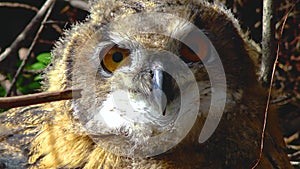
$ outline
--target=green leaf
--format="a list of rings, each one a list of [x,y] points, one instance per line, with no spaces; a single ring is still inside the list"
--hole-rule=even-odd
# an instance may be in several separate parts
[[[27,94],[32,93],[36,90],[41,88],[41,84],[38,82],[34,82],[32,83],[31,83],[27,85],[23,86],[17,89],[23,94]]]
[[[37,63],[32,64],[29,69],[30,70],[40,70],[46,68],[46,65],[45,64],[40,62],[35,62]]]
[[[11,81],[12,81],[12,77],[10,73],[8,73],[7,76],[8,80]]]
[[[1,109],[0,107],[0,114],[8,110],[9,109]]]
[[[43,53],[39,54],[36,58],[40,63],[45,63],[43,64],[47,65],[51,63],[51,54],[49,53]]]
[[[22,84],[24,80],[24,76],[19,76],[19,77],[16,82],[16,86],[17,88],[21,87]]]
[[[4,88],[1,86],[0,87],[0,97],[1,97],[5,96],[6,92]]]
[[[34,77],[34,81],[41,81],[42,79],[42,78],[41,74],[39,74]]]
[[[34,83],[30,83],[28,86],[29,89],[34,90],[41,88],[41,84],[38,82],[32,82]]]

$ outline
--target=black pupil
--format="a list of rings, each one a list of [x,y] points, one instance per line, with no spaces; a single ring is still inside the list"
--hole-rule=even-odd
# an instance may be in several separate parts
[[[112,55],[112,59],[115,63],[116,61],[117,63],[122,61],[123,59],[123,54],[120,52],[116,52]]]

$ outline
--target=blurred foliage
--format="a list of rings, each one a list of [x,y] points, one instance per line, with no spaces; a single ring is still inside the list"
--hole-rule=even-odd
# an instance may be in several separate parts
[[[36,62],[32,63],[27,63],[23,72],[17,80],[16,82],[16,86],[17,94],[28,94],[40,91],[41,87],[41,83],[42,77],[41,79],[41,74],[43,71],[51,61],[51,54],[49,53],[40,53],[36,58]],[[0,88],[0,96],[4,96],[6,93],[5,89],[1,85]],[[8,81],[12,81],[12,77],[10,73],[7,73],[6,76]],[[18,60],[18,65],[20,65],[22,60]]]
[[[36,58],[37,62],[31,63],[33,64],[28,64],[25,66],[25,70],[23,74],[18,79],[16,84],[17,88],[17,90],[21,92],[23,94],[27,94],[32,93],[39,90],[41,87],[41,73],[47,66],[51,61],[51,54],[49,53],[40,53]],[[31,73],[25,73],[29,71]]]
[[[12,92],[12,95],[20,95],[39,92],[41,91],[42,74],[44,70],[51,61],[51,56],[50,52],[53,47],[55,42],[62,34],[64,29],[69,29],[74,22],[84,19],[88,13],[81,9],[76,8],[73,4],[78,5],[82,7],[85,4],[78,4],[78,0],[75,1],[56,1],[55,6],[48,20],[49,23],[45,23],[45,27],[42,32],[27,61],[24,69],[19,77],[16,81],[15,88]],[[37,12],[29,9],[4,6],[0,6],[0,19],[5,24],[0,27],[0,53],[2,53],[5,48],[9,47],[12,42],[17,35],[22,32],[25,27],[31,20],[36,13]],[[32,42],[33,37],[30,37],[23,43],[23,47],[18,52],[18,54],[5,60],[9,60],[0,66],[0,97],[5,96],[6,92],[10,86],[18,68],[23,60],[27,55],[27,51]],[[40,8],[44,1],[28,0],[24,1],[16,0],[6,0],[6,2],[18,3],[22,4],[23,3],[31,6],[36,9]]]

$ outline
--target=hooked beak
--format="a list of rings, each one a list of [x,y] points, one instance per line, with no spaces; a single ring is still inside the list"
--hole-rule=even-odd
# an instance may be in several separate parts
[[[153,70],[152,71],[153,75],[152,82],[152,86],[153,86],[151,94],[152,94],[152,98],[154,102],[154,103],[157,107],[157,111],[161,113],[159,114],[165,115],[167,100],[167,99],[163,90],[164,81],[163,80],[163,71],[160,69],[155,69]]]
[[[157,111],[161,113],[164,117],[166,114],[166,108],[167,104],[173,100],[175,96],[174,96],[176,92],[176,87],[173,86],[176,84],[175,79],[171,77],[168,73],[163,70],[163,68],[157,67],[156,67],[152,69],[152,88],[153,86],[151,93],[152,99],[157,107]]]

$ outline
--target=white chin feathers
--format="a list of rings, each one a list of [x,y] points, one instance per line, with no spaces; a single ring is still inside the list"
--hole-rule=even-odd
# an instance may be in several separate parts
[[[186,92],[182,97],[174,100],[176,103],[167,105],[166,110],[166,115],[163,115],[161,111],[158,111],[152,108],[151,104],[144,100],[136,100],[137,95],[131,96],[127,91],[119,90],[118,91],[112,92],[103,103],[101,107],[95,109],[93,116],[83,125],[85,128],[91,135],[95,142],[108,151],[118,155],[130,157],[147,157],[157,155],[165,152],[176,145],[187,135],[194,124],[198,113],[199,106],[195,105],[195,103],[199,103],[199,95],[192,92]],[[179,100],[179,105],[177,102]]]

